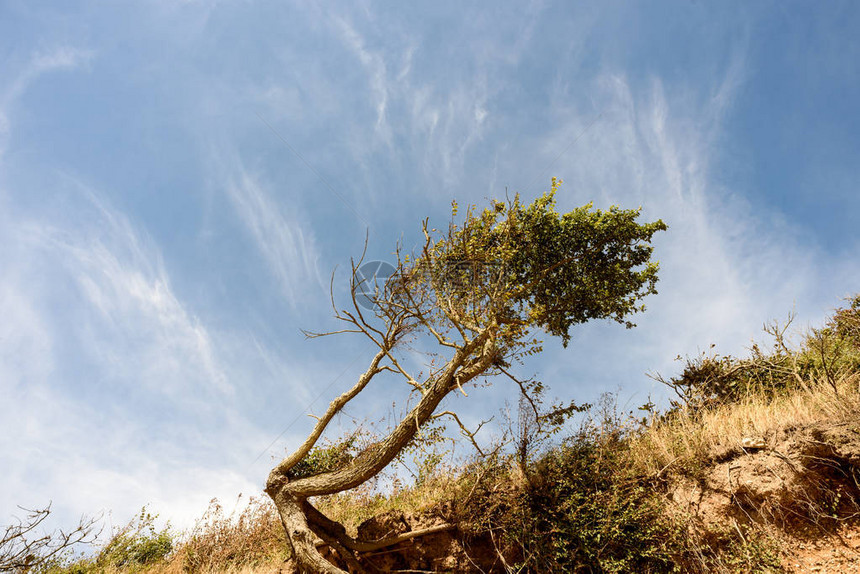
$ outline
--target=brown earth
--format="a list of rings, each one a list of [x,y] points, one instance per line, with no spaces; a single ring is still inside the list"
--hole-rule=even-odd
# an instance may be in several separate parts
[[[453,525],[451,529],[402,542],[396,545],[361,555],[361,562],[370,572],[450,572],[477,573],[506,572],[505,563],[512,558],[497,551],[490,536],[466,536],[456,527],[453,510],[448,503],[431,510],[416,514],[409,514],[394,510],[375,516],[358,526],[358,537],[363,540],[379,540],[446,524]],[[346,569],[334,554],[326,557]]]
[[[809,537],[795,537],[787,542],[788,550],[783,560],[783,566],[787,572],[799,574],[803,573],[838,574],[860,572],[860,524],[856,522],[852,524],[842,524],[824,537],[813,531]]]
[[[765,527],[777,537],[783,550],[782,566],[787,572],[860,573],[860,430],[858,421],[831,424],[820,423],[798,428],[784,428],[770,436],[760,437],[762,448],[729,447],[715,454],[710,468],[701,480],[678,479],[670,490],[670,498],[675,505],[709,525],[737,526],[755,524]]]

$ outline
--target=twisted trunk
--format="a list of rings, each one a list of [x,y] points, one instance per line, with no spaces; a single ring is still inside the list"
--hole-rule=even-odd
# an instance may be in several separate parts
[[[292,481],[288,477],[289,469],[300,460],[293,455],[274,468],[268,478],[266,492],[276,504],[286,532],[292,546],[295,560],[302,572],[344,574],[343,570],[338,569],[320,555],[315,546],[315,537],[336,542],[335,546],[348,562],[356,560],[351,553],[336,547],[341,545],[354,551],[364,550],[367,543],[349,538],[342,526],[326,518],[308,502],[308,497],[331,494],[353,488],[367,481],[387,466],[413,439],[421,426],[428,421],[442,400],[452,391],[461,387],[489,368],[495,356],[495,342],[492,329],[487,329],[456,353],[446,368],[427,390],[418,403],[384,440],[370,447],[345,468]]]
[[[314,542],[316,537],[314,532],[309,528],[306,516],[302,508],[302,502],[300,498],[292,496],[286,492],[282,491],[274,495],[273,499],[277,507],[286,533],[292,547],[293,558],[299,567],[301,572],[309,574],[345,574],[343,570],[336,567],[322,556],[316,549]]]

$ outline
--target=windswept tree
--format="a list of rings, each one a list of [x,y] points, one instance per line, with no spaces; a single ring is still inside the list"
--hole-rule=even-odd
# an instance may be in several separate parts
[[[319,539],[333,548],[349,564],[359,569],[355,554],[379,548],[378,541],[359,540],[348,536],[343,526],[329,519],[313,506],[310,499],[354,488],[378,474],[420,435],[421,427],[444,415],[461,422],[453,411],[436,412],[445,397],[479,381],[501,375],[517,380],[507,370],[513,361],[541,351],[541,333],[559,337],[567,347],[572,326],[594,319],[610,319],[632,328],[631,315],[644,310],[643,297],[656,292],[658,264],[651,260],[653,235],[667,226],[661,221],[638,223],[640,209],[626,210],[615,206],[602,211],[589,204],[563,214],[555,210],[555,194],[561,182],[553,178],[551,191],[526,206],[516,197],[511,201],[494,201],[482,212],[469,207],[461,224],[456,224],[457,205],[453,203],[453,220],[446,231],[438,232],[423,223],[425,241],[419,254],[398,253],[394,273],[370,295],[372,310],[364,308],[356,293],[363,290],[360,261],[352,264],[352,302],[347,310],[334,306],[335,317],[347,325],[336,333],[354,333],[372,340],[378,350],[352,388],[332,401],[302,445],[272,470],[265,489],[277,506],[297,564],[303,572],[343,573],[319,554],[314,543]],[[329,460],[320,465],[317,444],[333,417],[383,373],[399,377],[411,390],[407,414],[381,438],[355,456],[340,456],[328,450]],[[430,372],[420,375],[409,370],[401,350],[419,339],[431,341]]]

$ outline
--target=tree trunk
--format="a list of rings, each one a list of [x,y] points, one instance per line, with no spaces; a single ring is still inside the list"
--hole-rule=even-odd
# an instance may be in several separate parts
[[[317,517],[309,516],[308,497],[331,494],[353,488],[365,482],[380,472],[409,444],[420,428],[432,415],[442,400],[452,391],[461,387],[490,367],[495,356],[495,342],[491,328],[487,329],[454,355],[445,371],[436,379],[418,403],[384,440],[371,446],[345,468],[291,481],[287,474],[289,470],[282,462],[269,475],[266,491],[276,504],[289,539],[293,547],[295,560],[302,572],[345,574],[322,557],[315,547],[315,533],[321,538],[332,537],[349,547],[361,547],[359,542],[350,540],[345,533],[335,532],[320,520],[308,520]],[[355,557],[343,556],[348,560]]]
[[[309,527],[300,499],[294,497],[283,491],[273,498],[282,520],[283,526],[292,546],[293,558],[302,574],[347,574],[342,570],[336,567],[322,556],[315,547],[315,536]]]

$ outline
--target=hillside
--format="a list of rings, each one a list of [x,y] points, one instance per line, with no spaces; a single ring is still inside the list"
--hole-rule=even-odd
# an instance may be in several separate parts
[[[767,324],[768,347],[753,346],[745,358],[725,357],[711,352],[685,359],[681,374],[670,378],[655,376],[677,393],[677,400],[660,412],[651,403],[634,412],[618,412],[611,396],[583,412],[573,433],[563,438],[555,432],[571,426],[546,415],[530,421],[526,408],[512,427],[511,440],[496,451],[454,469],[434,468],[431,456],[415,484],[381,493],[369,486],[318,501],[322,510],[362,539],[380,541],[342,569],[373,572],[854,572],[860,568],[860,299],[856,296],[819,327],[802,332],[796,345],[789,342],[790,324]],[[216,501],[191,532],[158,531],[145,511],[91,558],[66,557],[41,570],[55,574],[98,572],[231,572],[260,573],[293,571],[277,514],[266,498],[256,498],[235,515],[227,515]]]

